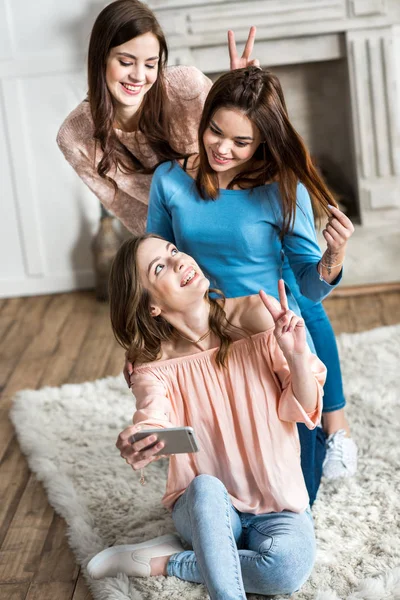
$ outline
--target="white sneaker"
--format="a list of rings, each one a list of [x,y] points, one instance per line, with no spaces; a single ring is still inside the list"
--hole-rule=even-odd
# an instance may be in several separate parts
[[[119,573],[123,573],[128,576],[147,577],[151,575],[150,560],[156,557],[170,556],[184,550],[177,536],[171,534],[167,534],[142,543],[130,545],[119,545],[105,549],[93,557],[87,565],[88,574],[94,579],[98,579],[115,576]]]
[[[342,477],[351,477],[357,472],[357,446],[353,439],[346,436],[346,432],[343,428],[328,437],[326,441],[326,455],[323,464],[323,475],[329,479],[334,479]]]

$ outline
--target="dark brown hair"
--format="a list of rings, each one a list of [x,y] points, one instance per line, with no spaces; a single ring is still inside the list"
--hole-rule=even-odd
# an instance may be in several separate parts
[[[165,239],[155,234],[146,234],[130,238],[123,243],[119,249],[113,262],[109,282],[110,314],[113,333],[117,341],[127,352],[128,359],[134,364],[135,362],[144,363],[156,360],[160,357],[161,343],[177,338],[176,330],[162,316],[152,317],[150,313],[150,294],[141,283],[137,262],[137,254],[140,244],[148,238]],[[226,366],[229,350],[232,340],[227,330],[231,325],[227,319],[224,307],[225,298],[219,290],[209,289],[205,296],[210,305],[209,322],[209,328],[220,338],[220,346],[216,355],[215,359],[218,366]],[[220,297],[220,303],[208,294],[214,293]]]
[[[139,172],[150,173],[155,169],[146,169],[141,163],[119,140],[113,128],[115,117],[115,107],[106,83],[106,68],[108,56],[111,49],[145,33],[152,33],[158,40],[160,49],[157,79],[144,97],[138,115],[138,130],[144,134],[149,145],[160,161],[173,160],[182,156],[170,145],[171,131],[168,99],[166,94],[164,72],[168,57],[168,50],[164,34],[155,16],[148,6],[138,0],[117,0],[104,8],[97,17],[91,33],[88,56],[88,98],[94,125],[94,138],[104,153],[97,167],[98,174],[112,184],[116,193],[118,188],[114,179],[109,176],[109,172],[118,168],[125,173]]]
[[[248,168],[235,176],[227,188],[252,188],[274,180],[278,181],[281,197],[283,222],[281,236],[289,232],[294,223],[296,211],[296,189],[299,181],[306,187],[311,197],[315,216],[318,220],[324,215],[331,215],[327,205],[337,205],[313,164],[310,155],[301,138],[290,122],[281,86],[277,77],[267,70],[256,67],[248,67],[228,72],[220,77],[213,85],[206,100],[199,128],[199,167],[196,179],[196,186],[203,199],[216,199],[218,195],[218,177],[209,164],[203,141],[204,134],[214,115],[220,108],[237,109],[250,119],[259,130],[262,141],[252,158],[252,162],[261,162],[261,166],[256,168],[250,164]]]

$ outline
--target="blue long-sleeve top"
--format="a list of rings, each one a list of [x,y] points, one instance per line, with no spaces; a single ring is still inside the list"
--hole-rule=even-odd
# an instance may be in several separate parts
[[[310,197],[305,187],[299,183],[297,187],[296,214],[293,230],[280,239],[283,220],[279,187],[276,182],[245,190],[221,190],[216,201],[202,199],[197,190],[193,179],[175,162],[166,162],[158,167],[153,176],[150,192],[147,231],[158,234],[176,245],[179,250],[193,256],[210,280],[211,286],[222,290],[226,297],[234,297],[255,294],[261,289],[274,297],[278,297],[278,279],[282,277],[282,270],[286,256],[294,273],[302,294],[314,301],[319,301],[328,295],[341,280],[340,274],[332,285],[320,279],[316,266],[322,256],[317,242]],[[300,312],[293,297],[289,294],[289,304],[294,311]]]

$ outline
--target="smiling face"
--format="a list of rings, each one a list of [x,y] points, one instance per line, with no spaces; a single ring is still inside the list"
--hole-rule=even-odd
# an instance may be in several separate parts
[[[203,136],[203,142],[209,163],[212,169],[218,173],[222,173],[226,176],[227,174],[231,175],[231,179],[242,170],[244,165],[251,160],[261,141],[261,136],[259,131],[252,121],[241,112],[233,109],[221,108],[215,112],[207,127]]]
[[[159,42],[153,33],[145,33],[111,49],[107,59],[106,72],[106,81],[108,89],[116,104],[117,108],[132,109],[132,115],[138,109],[145,95],[150,89],[157,79],[160,48]]]
[[[137,252],[137,263],[141,284],[149,292],[151,299],[151,316],[165,315],[171,312],[184,312],[193,304],[203,300],[205,294],[209,287],[209,282],[204,276],[200,268],[192,257],[178,251],[175,245],[158,238],[148,238],[141,243]]]

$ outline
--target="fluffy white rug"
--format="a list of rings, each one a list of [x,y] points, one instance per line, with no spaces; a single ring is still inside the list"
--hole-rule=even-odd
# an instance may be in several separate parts
[[[316,566],[309,582],[295,596],[296,600],[400,600],[400,395],[400,325],[358,334],[340,336],[339,342],[350,421],[359,446],[359,471],[357,477],[338,483],[323,481],[314,511],[319,549]],[[70,545],[83,568],[94,554],[109,545],[142,541],[174,530],[171,519],[160,503],[166,477],[166,465],[161,460],[147,469],[147,486],[139,486],[139,478],[120,457],[114,445],[119,431],[130,422],[133,411],[133,399],[121,376],[83,384],[20,392],[16,397],[11,415],[23,452],[27,455],[31,469],[44,484],[51,504],[67,521]],[[198,600],[208,598],[203,586],[185,583],[175,578],[130,579],[122,576],[88,583],[96,600]]]

